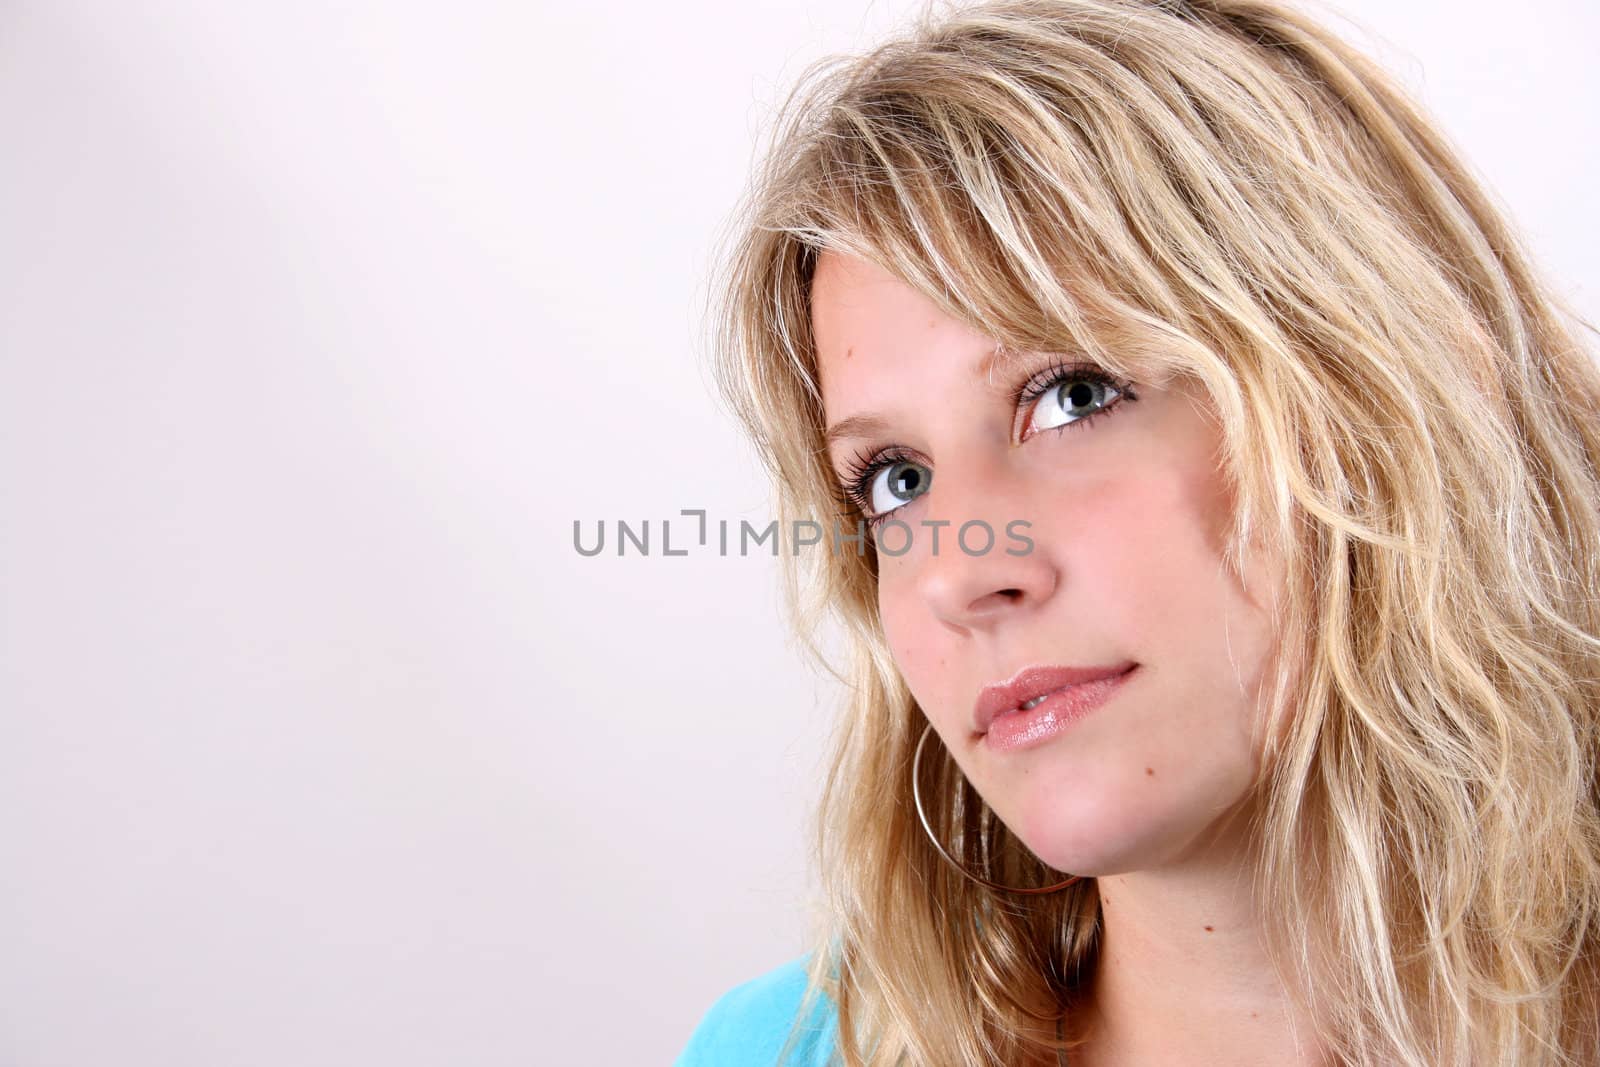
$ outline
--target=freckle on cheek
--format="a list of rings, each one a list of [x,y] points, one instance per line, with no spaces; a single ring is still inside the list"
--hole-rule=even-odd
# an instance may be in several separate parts
[[[1205,931],[1210,932],[1214,931],[1214,927],[1210,925],[1204,926]]]
[[[1146,776],[1154,776],[1154,770],[1150,767],[1146,767]]]

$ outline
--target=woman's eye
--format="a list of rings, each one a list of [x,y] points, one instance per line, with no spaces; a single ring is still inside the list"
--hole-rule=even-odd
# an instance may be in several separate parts
[[[901,460],[887,464],[874,476],[867,492],[870,514],[880,516],[901,506],[928,491],[931,485],[932,471],[924,466],[913,462]]]
[[[1063,377],[1046,389],[1035,402],[1030,412],[1027,424],[1030,433],[1084,420],[1108,408],[1122,394],[1114,384],[1096,377],[1079,374]]]

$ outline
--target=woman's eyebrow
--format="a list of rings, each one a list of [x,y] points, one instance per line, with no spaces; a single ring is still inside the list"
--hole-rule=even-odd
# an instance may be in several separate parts
[[[977,363],[974,372],[974,379],[985,385],[993,385],[995,375],[1002,372],[1015,373],[1017,367],[1024,365],[1040,354],[997,345],[985,352]],[[886,420],[869,412],[845,417],[825,431],[825,443],[830,445],[839,440],[852,437],[867,437],[886,434],[890,427]]]
[[[880,417],[872,414],[858,414],[844,418],[827,429],[825,435],[825,442],[830,445],[839,440],[854,437],[868,437],[877,434],[884,434],[888,429],[888,423]]]

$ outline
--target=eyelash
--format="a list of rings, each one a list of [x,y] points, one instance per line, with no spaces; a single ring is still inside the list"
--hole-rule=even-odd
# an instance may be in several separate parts
[[[1026,407],[1030,411],[1033,404],[1053,388],[1069,380],[1084,380],[1111,387],[1117,391],[1118,397],[1109,404],[1086,416],[1036,433],[1059,431],[1086,426],[1122,407],[1124,403],[1137,400],[1132,383],[1112,376],[1092,362],[1062,363],[1058,362],[1034,374],[1013,392],[1012,410]],[[869,515],[871,486],[880,470],[897,462],[917,462],[915,455],[901,446],[893,445],[871,452],[858,452],[847,461],[839,500],[846,511],[853,509],[862,514],[869,528],[875,528],[898,508],[876,515]]]

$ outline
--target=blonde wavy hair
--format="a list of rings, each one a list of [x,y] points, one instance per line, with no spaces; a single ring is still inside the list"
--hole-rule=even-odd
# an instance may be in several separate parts
[[[1600,1064],[1600,364],[1498,210],[1439,131],[1383,70],[1302,13],[1272,0],[1007,0],[925,14],[907,34],[866,53],[813,65],[786,104],[728,239],[715,316],[717,377],[774,480],[781,529],[803,517],[854,523],[829,472],[807,297],[821,249],[871,259],[1009,351],[1078,350],[1134,382],[1183,374],[1202,384],[1222,425],[1237,519],[1227,560],[1236,570],[1248,545],[1288,561],[1261,776],[1259,889],[1275,967],[1343,1062],[1410,1066]],[[825,993],[836,1007],[843,1064],[1013,1065],[1049,1055],[1061,1011],[1070,1019],[1098,954],[1099,891],[1092,877],[1050,896],[994,895],[951,871],[926,840],[911,802],[910,757],[926,720],[900,678],[877,616],[874,553],[783,554],[791,624],[822,665],[822,627],[837,623],[846,650],[835,671],[849,686],[816,824],[827,901],[806,1002]],[[970,867],[1012,884],[1056,878],[991,815],[943,751],[923,782],[936,832]]]

